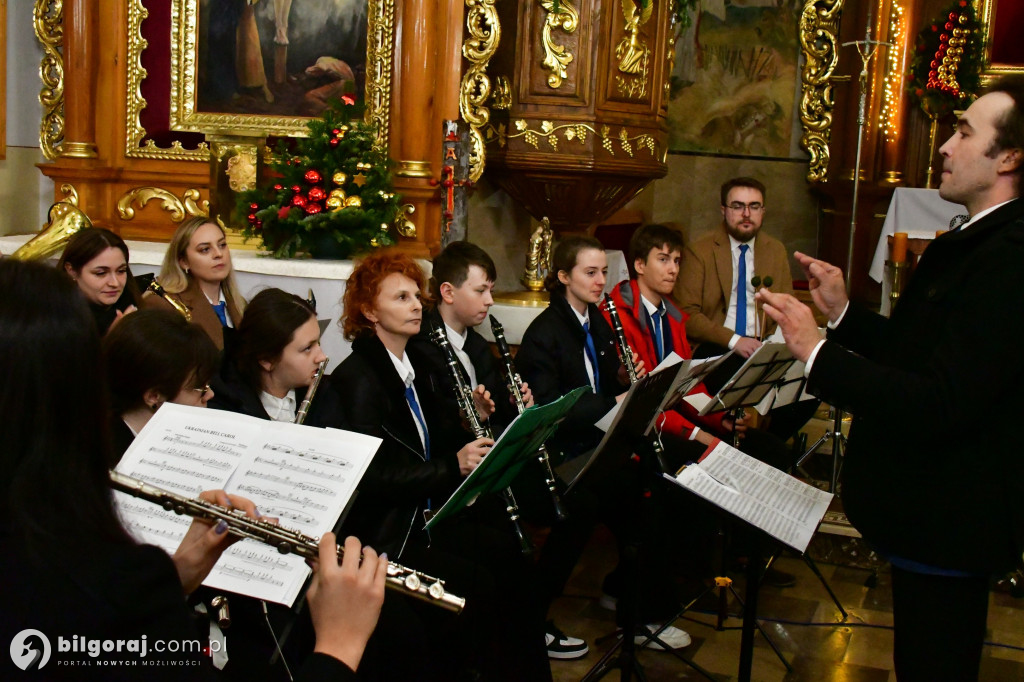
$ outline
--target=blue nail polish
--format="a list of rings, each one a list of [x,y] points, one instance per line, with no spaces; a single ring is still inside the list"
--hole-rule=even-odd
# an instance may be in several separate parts
[[[220,520],[215,528],[215,532],[220,535],[224,534],[228,528],[228,523],[224,520]]]

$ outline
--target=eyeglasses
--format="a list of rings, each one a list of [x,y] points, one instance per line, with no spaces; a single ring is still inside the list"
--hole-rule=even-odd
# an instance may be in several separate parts
[[[733,202],[727,205],[728,210],[729,209],[736,212],[742,212],[748,209],[752,213],[757,213],[764,209],[764,205],[759,202],[746,203],[738,202]]]
[[[201,387],[193,388],[191,390],[199,392],[200,394],[199,398],[201,400],[206,398],[208,394],[212,392],[212,390],[209,384],[205,384],[205,385]]]

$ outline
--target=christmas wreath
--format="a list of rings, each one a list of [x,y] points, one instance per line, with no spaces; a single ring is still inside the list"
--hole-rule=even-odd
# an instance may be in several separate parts
[[[944,14],[922,28],[916,39],[914,58],[911,65],[911,75],[907,87],[912,101],[921,107],[930,118],[939,118],[957,109],[965,109],[977,95],[980,85],[981,64],[983,49],[979,25],[973,3],[968,0],[956,0]]]
[[[389,231],[399,211],[399,197],[394,193],[387,154],[377,146],[373,128],[361,121],[352,121],[353,101],[347,96],[342,101],[333,103],[321,117],[308,122],[309,136],[295,141],[294,150],[280,142],[270,163],[274,180],[272,186],[254,189],[241,195],[237,208],[239,214],[245,216],[243,234],[246,239],[256,238],[277,258],[293,257],[302,251],[316,257],[345,258],[395,242]]]

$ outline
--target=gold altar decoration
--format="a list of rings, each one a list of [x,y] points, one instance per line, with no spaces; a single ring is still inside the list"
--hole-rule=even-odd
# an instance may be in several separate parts
[[[806,0],[800,19],[799,34],[805,61],[801,74],[800,118],[804,131],[800,142],[811,156],[807,176],[809,182],[825,181],[830,159],[829,147],[834,101],[832,81],[839,58],[839,21],[844,0]]]
[[[994,44],[993,27],[998,2],[1002,2],[1008,5],[1018,0],[974,0],[978,9],[977,17],[981,28],[982,42],[984,46],[982,61],[982,68],[981,81],[983,86],[990,84],[995,79],[1005,75],[1018,74],[1024,73],[1024,65],[994,62],[993,57]],[[1009,21],[1004,17],[1001,21]]]
[[[134,220],[136,212],[133,204],[137,204],[142,209],[151,199],[159,199],[161,208],[170,214],[170,219],[175,223],[180,223],[187,217],[209,217],[210,201],[202,200],[199,190],[192,188],[186,190],[181,198],[161,187],[135,187],[122,195],[117,202],[117,210],[122,220]]]
[[[486,105],[491,95],[491,80],[487,72],[488,63],[500,44],[501,28],[493,0],[466,0],[466,24],[467,36],[463,43],[462,54],[469,64],[462,76],[459,100],[459,110],[462,117],[469,125],[470,145],[468,181],[477,183],[484,172],[485,160],[484,138],[481,130],[490,120],[490,112]]]
[[[616,75],[616,83],[619,93],[626,97],[641,97],[645,94],[648,83],[648,72],[650,48],[638,30],[651,19],[653,8],[653,1],[638,7],[633,0],[621,0],[621,6],[625,22],[624,33],[616,48],[615,54],[619,61],[617,68],[624,75]]]
[[[227,134],[225,135],[207,135],[206,139],[210,147],[209,164],[210,180],[210,215],[222,225],[236,227],[233,215],[239,194],[256,188],[258,178],[262,176],[263,160],[266,153],[266,138],[251,135],[239,134]]]
[[[671,67],[674,13],[671,0],[576,0],[559,3],[556,11],[552,0],[523,0],[498,6],[503,38],[492,61],[494,77],[511,76],[508,108],[491,107],[490,121],[483,129],[487,152],[487,176],[527,209],[537,221],[547,217],[554,232],[586,232],[620,208],[653,179],[665,176],[668,134],[665,112]],[[553,27],[572,28],[561,43],[562,52],[552,51]],[[552,60],[555,54],[574,57],[560,61],[554,72]]]
[[[43,225],[40,233],[17,249],[10,257],[16,260],[41,260],[47,258],[63,248],[71,237],[83,229],[92,227],[92,223],[87,215],[78,208],[78,193],[72,185],[64,183],[59,190],[65,195],[64,199],[53,204],[48,211],[48,223]]]
[[[214,133],[229,130],[234,133],[264,136],[306,136],[309,117],[205,112],[198,109],[199,59],[198,21],[200,0],[173,0],[171,7],[171,62],[170,81],[171,87],[170,118],[172,130]],[[366,103],[365,120],[375,125],[378,145],[386,148],[388,141],[390,89],[394,12],[394,0],[369,0],[367,10]]]
[[[576,31],[579,21],[579,13],[569,0],[560,0],[556,5],[555,0],[541,0],[541,4],[547,13],[542,30],[542,36],[545,56],[542,65],[551,72],[547,79],[547,83],[550,88],[556,89],[560,87],[567,76],[567,66],[573,61],[574,57],[566,47],[555,42],[552,33],[553,29],[560,29],[568,34]]]
[[[400,236],[407,238],[415,238],[417,235],[417,227],[407,216],[412,215],[415,211],[415,207],[409,203],[401,205],[399,214],[395,217],[394,226]]]
[[[63,36],[63,4],[61,0],[35,0],[33,16],[35,34],[43,48],[44,54],[39,70],[42,86],[39,97],[43,112],[40,129],[40,149],[46,159],[53,160],[59,155],[64,137],[64,97],[63,58],[60,52]]]
[[[553,250],[552,245],[554,232],[551,228],[549,219],[545,216],[529,239],[525,267],[521,281],[528,291],[536,292],[543,291],[545,280],[552,267]]]

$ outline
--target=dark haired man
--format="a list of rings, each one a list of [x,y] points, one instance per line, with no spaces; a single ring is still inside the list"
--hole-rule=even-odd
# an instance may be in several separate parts
[[[805,363],[811,388],[855,414],[843,471],[843,498],[849,519],[892,563],[895,668],[899,681],[978,679],[987,616],[989,575],[1016,567],[1024,549],[1024,459],[1020,455],[1018,425],[1011,419],[990,419],[993,404],[1009,415],[1020,412],[1024,364],[1019,345],[1024,329],[1018,298],[1024,287],[1024,203],[1019,199],[1024,160],[1024,76],[1001,78],[960,117],[955,134],[939,149],[944,159],[939,196],[966,206],[971,220],[959,228],[934,240],[925,252],[889,320],[849,303],[840,269],[802,254],[795,255],[807,274],[816,306],[830,318],[827,340],[821,340],[810,310],[792,297],[763,290],[757,294],[780,327],[792,352]]]
[[[493,260],[482,248],[465,240],[449,244],[434,260],[430,284],[434,307],[425,312],[421,333],[413,340],[432,361],[431,380],[438,388],[434,397],[450,404],[450,410],[457,410],[454,383],[445,359],[437,346],[426,337],[441,324],[471,384],[475,387],[474,398],[481,418],[492,418],[495,435],[517,414],[496,359],[488,343],[474,328],[486,320],[493,302],[492,293],[496,276]],[[539,572],[543,585],[538,596],[538,608],[547,609],[550,600],[560,592],[589,534],[581,539],[574,537],[571,546],[565,547],[557,539],[568,534],[561,531],[546,543],[561,550],[552,560],[550,548],[546,546],[549,556],[542,555]],[[575,659],[585,656],[590,651],[584,640],[566,635],[549,620],[546,626],[546,641],[549,657],[556,659]],[[528,384],[522,383],[523,396],[527,406],[533,406],[533,397]],[[545,573],[545,568],[553,561],[558,563],[557,577]],[[528,468],[528,473],[541,482],[542,472]]]
[[[792,279],[785,247],[782,243],[761,231],[765,210],[766,187],[755,178],[739,177],[724,182],[720,192],[723,221],[719,227],[691,243],[684,252],[681,273],[675,291],[681,308],[689,317],[686,326],[689,339],[699,347],[695,350],[699,357],[711,357],[728,349],[748,358],[761,344],[757,337],[762,335],[754,304],[754,289],[751,281],[754,276],[773,279],[772,291],[792,294]]]

